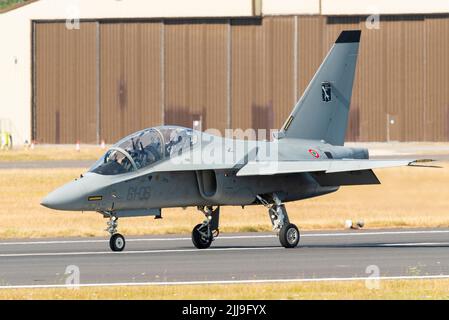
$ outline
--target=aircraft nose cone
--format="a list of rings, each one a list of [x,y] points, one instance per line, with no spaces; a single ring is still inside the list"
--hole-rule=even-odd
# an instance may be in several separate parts
[[[53,200],[52,202],[52,200],[50,196],[50,194],[48,195],[42,199],[40,204],[43,206],[50,208],[51,208]]]
[[[82,203],[84,192],[76,180],[63,186],[57,189],[50,193],[41,201],[41,205],[51,209],[62,210],[75,210],[82,205]]]
[[[41,204],[43,206],[53,209],[58,209],[61,205],[63,206],[65,201],[60,197],[59,192],[55,192],[59,190],[55,190],[47,195],[46,197],[42,199]]]

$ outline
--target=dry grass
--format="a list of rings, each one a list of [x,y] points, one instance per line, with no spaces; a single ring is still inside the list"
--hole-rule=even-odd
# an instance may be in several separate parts
[[[449,299],[449,279],[440,280],[381,280],[379,289],[368,289],[364,281],[318,282],[284,284],[280,283],[268,284],[222,285],[154,286],[130,287],[100,287],[73,289],[60,288],[56,289],[12,289],[0,290],[0,299],[110,299],[114,300],[121,299],[199,299],[203,300],[222,299],[341,299]]]
[[[76,150],[75,145],[67,145],[65,146],[59,146],[55,147],[51,146],[37,146],[33,149],[27,148],[15,148],[12,150],[0,150],[0,162],[11,162],[18,161],[22,162],[29,161],[49,161],[72,160],[96,160],[106,152],[98,146],[88,145],[82,145],[79,151]]]
[[[403,168],[385,169],[376,171],[383,184],[374,186],[343,187],[336,193],[313,199],[286,204],[291,220],[298,224],[303,230],[312,229],[342,229],[345,219],[364,220],[367,228],[392,227],[449,227],[449,168],[446,164],[444,169],[422,168]],[[21,170],[0,170],[0,238],[67,236],[106,236],[105,227],[107,222],[97,213],[61,212],[48,209],[39,205],[41,198],[54,188],[79,176],[83,169],[33,169]],[[193,208],[183,209],[168,209],[163,211],[164,219],[155,220],[150,217],[121,219],[118,231],[126,235],[177,233],[188,233],[196,223],[200,222],[203,217]],[[253,231],[269,231],[271,227],[265,208],[261,206],[251,206],[243,210],[239,207],[223,207],[220,224],[222,232]]]

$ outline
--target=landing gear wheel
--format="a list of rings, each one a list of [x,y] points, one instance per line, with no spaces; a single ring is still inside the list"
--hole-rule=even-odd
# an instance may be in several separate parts
[[[126,245],[125,239],[121,234],[117,233],[116,233],[112,235],[109,242],[111,250],[114,251],[118,252],[121,251],[125,248],[125,243]]]
[[[281,229],[279,233],[279,239],[282,246],[286,248],[293,248],[297,246],[299,242],[300,238],[300,233],[298,229],[295,224],[286,223]]]
[[[209,248],[212,242],[212,235],[208,235],[207,225],[199,224],[193,228],[192,233],[192,241],[195,247],[199,249],[204,249]]]

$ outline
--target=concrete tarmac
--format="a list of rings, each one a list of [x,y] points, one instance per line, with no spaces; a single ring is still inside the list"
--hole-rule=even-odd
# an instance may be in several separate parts
[[[334,278],[344,279],[372,276],[373,266],[378,269],[381,277],[416,277],[449,276],[449,229],[390,229],[386,230],[362,230],[302,232],[300,246],[294,249],[281,248],[276,235],[269,233],[224,234],[215,240],[210,249],[200,250],[194,248],[188,235],[128,237],[125,251],[119,253],[111,252],[106,238],[76,238],[17,240],[0,240],[0,288],[15,286],[33,286],[64,285],[67,277],[65,273],[69,265],[79,268],[81,285],[94,285],[175,283],[259,281],[291,281],[303,279],[310,280]]]

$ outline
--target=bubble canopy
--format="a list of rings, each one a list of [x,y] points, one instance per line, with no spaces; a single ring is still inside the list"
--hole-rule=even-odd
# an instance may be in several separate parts
[[[161,160],[179,155],[192,147],[197,142],[199,133],[191,129],[187,128],[171,126],[160,126],[139,131],[124,138],[115,144],[91,167],[89,171],[95,173],[103,175],[113,175],[126,173],[138,170],[158,162]]]

